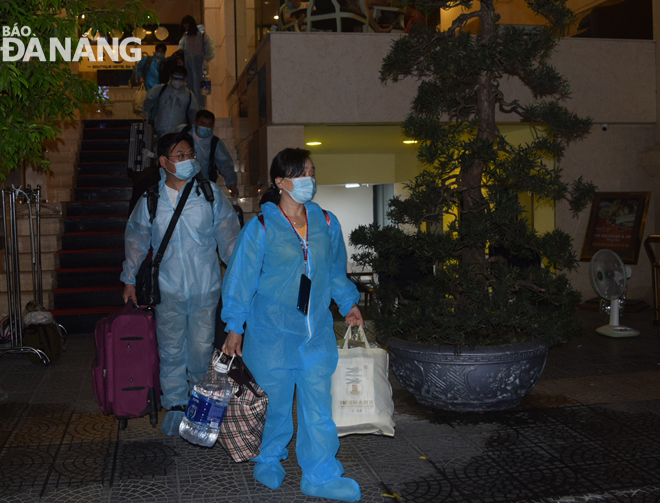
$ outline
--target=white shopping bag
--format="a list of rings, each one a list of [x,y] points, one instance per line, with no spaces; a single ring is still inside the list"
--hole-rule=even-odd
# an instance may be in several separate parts
[[[365,347],[348,347],[348,342],[351,337],[351,326],[346,332],[343,345],[339,350],[339,358],[336,370],[332,377],[331,393],[332,397],[332,415],[340,437],[350,434],[375,434],[393,436],[395,425],[393,419],[394,407],[392,397],[392,391],[388,378],[389,354],[381,347],[371,348],[361,325],[358,334]]]
[[[147,92],[145,88],[144,84],[141,83],[137,89],[134,92],[133,108],[136,113],[141,113],[143,109],[143,104],[146,97]]]

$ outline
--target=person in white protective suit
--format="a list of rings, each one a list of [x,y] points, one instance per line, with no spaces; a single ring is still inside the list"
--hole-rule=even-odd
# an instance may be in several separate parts
[[[166,133],[174,132],[181,123],[193,124],[198,108],[198,104],[193,92],[186,87],[186,80],[187,70],[182,66],[177,66],[173,70],[168,83],[157,85],[148,91],[143,106],[143,116],[145,120],[153,120],[154,130],[159,137]]]
[[[288,456],[287,446],[293,435],[292,408],[295,388],[298,412],[296,451],[298,462],[302,469],[301,491],[307,495],[346,501],[359,501],[360,489],[354,480],[342,477],[343,467],[335,457],[339,447],[339,440],[331,412],[331,377],[337,365],[338,354],[329,302],[334,299],[348,324],[363,324],[362,316],[357,306],[359,293],[346,274],[346,252],[340,226],[335,216],[310,201],[315,191],[314,170],[309,151],[301,149],[285,149],[276,155],[270,168],[271,186],[261,199],[262,215],[249,221],[242,230],[224,278],[222,319],[226,324],[227,337],[222,348],[227,355],[239,354],[269,397],[260,453],[255,459],[254,476],[260,482],[273,490],[281,485],[286,474],[280,462]],[[309,290],[302,275],[312,282]],[[304,307],[306,298],[308,302],[307,314]]]
[[[194,157],[193,142],[188,134],[165,134],[159,141],[157,148],[161,177],[158,187],[158,199],[155,217],[151,224],[146,196],[141,197],[130,216],[125,231],[125,260],[120,278],[125,284],[123,295],[124,303],[136,298],[135,283],[136,275],[151,246],[157,250],[168,227],[183,188],[188,183],[194,184],[166,249],[160,266],[159,279],[161,303],[156,306],[157,335],[160,364],[161,404],[168,411],[161,425],[161,432],[170,435],[177,434],[192,387],[205,373],[212,355],[215,329],[215,315],[221,291],[221,277],[217,249],[222,260],[228,264],[240,228],[236,214],[231,204],[217,186],[194,178],[200,167]],[[202,183],[212,190],[213,202],[209,201],[203,192]]]
[[[179,125],[178,131],[189,133],[194,141],[198,162],[200,163],[202,176],[215,183],[219,173],[225,179],[225,184],[233,198],[237,198],[239,194],[237,186],[237,176],[234,170],[234,162],[224,142],[218,137],[213,134],[215,122],[215,115],[207,110],[199,110],[196,115],[194,126]]]
[[[178,47],[184,51],[185,57],[185,65],[188,72],[187,77],[188,86],[195,94],[198,103],[201,108],[205,108],[206,100],[206,96],[201,94],[201,83],[203,75],[203,69],[207,63],[214,58],[214,42],[205,31],[203,25],[198,25],[192,16],[188,15],[182,19],[181,26],[181,31],[183,34]]]

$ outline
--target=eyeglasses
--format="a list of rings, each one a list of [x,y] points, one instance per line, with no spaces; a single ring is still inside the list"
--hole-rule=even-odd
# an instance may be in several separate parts
[[[182,153],[177,155],[172,156],[168,156],[169,159],[175,159],[181,162],[188,159],[196,159],[196,154],[193,152],[191,152],[186,154]]]

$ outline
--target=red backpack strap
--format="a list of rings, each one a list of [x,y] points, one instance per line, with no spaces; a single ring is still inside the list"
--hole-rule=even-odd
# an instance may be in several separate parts
[[[321,210],[323,211],[326,221],[327,225],[330,226],[331,224],[330,216],[329,216],[328,212],[324,209]]]
[[[259,214],[257,218],[258,218],[259,222],[260,222],[264,229],[265,232],[266,230],[266,228],[263,214]]]

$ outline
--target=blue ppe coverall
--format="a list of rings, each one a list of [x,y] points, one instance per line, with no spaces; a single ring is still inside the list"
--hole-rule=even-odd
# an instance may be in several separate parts
[[[288,456],[287,446],[293,435],[292,408],[295,386],[298,414],[296,452],[303,474],[301,485],[321,486],[337,480],[343,474],[343,467],[335,457],[339,447],[337,431],[331,415],[331,378],[339,358],[330,307],[331,297],[337,303],[341,314],[346,315],[359,298],[359,293],[346,274],[346,252],[340,226],[335,216],[328,212],[329,224],[323,211],[315,202],[306,203],[309,232],[309,256],[306,268],[300,242],[294,230],[275,204],[269,202],[262,205],[264,227],[257,218],[252,218],[242,230],[224,278],[222,319],[226,322],[226,330],[241,334],[246,323],[243,345],[243,358],[259,385],[267,392],[269,399],[260,455],[255,458],[255,477],[259,464],[277,465]],[[297,308],[301,274],[306,273],[311,280],[311,292],[308,314],[304,316]],[[355,485],[359,499],[359,488]]]
[[[180,124],[188,122],[193,125],[198,108],[198,105],[194,94],[189,91],[185,85],[177,90],[168,84],[159,84],[148,91],[143,106],[143,115],[145,119],[153,119],[155,132],[159,137],[166,133],[175,131]],[[160,94],[163,86],[167,86],[162,95]]]
[[[214,202],[209,203],[195,181],[162,259],[159,275],[161,302],[156,308],[157,334],[160,362],[161,404],[166,409],[188,403],[189,393],[193,386],[205,373],[212,355],[215,329],[215,314],[221,292],[220,268],[216,247],[222,260],[228,263],[240,229],[236,213],[224,194],[212,183]],[[158,205],[154,222],[150,223],[146,197],[140,198],[129,218],[125,233],[125,259],[120,279],[126,284],[135,284],[136,273],[151,247],[157,251],[175,210],[165,189],[165,171],[161,168]],[[161,429],[164,433],[175,434],[184,412],[172,411],[169,428],[164,419]]]
[[[150,89],[159,84],[159,75],[160,65],[162,61],[154,56],[144,56],[137,65],[137,74],[144,79],[145,90],[149,91]],[[151,57],[151,62],[147,68],[147,65]]]
[[[234,162],[228,150],[223,141],[219,138],[214,155],[214,160],[216,168],[224,179],[227,187],[237,184],[237,175],[234,169]],[[193,125],[189,134],[191,135],[194,141],[194,147],[196,154],[196,158],[201,167],[201,172],[203,177],[215,182],[210,176],[209,170],[210,152],[213,136],[206,138],[202,138],[196,134],[196,126]],[[187,125],[182,124],[176,129],[180,133]]]
[[[184,59],[187,72],[187,82],[188,88],[194,92],[200,107],[204,108],[206,103],[206,97],[201,94],[202,69],[204,62],[211,61],[214,57],[214,41],[203,31],[198,31],[197,35],[191,36],[184,34],[179,43],[178,47],[184,51],[185,57]],[[203,25],[198,25],[198,30],[203,30]]]

